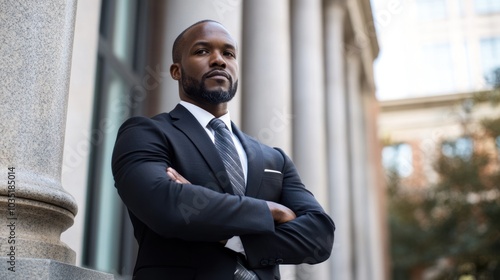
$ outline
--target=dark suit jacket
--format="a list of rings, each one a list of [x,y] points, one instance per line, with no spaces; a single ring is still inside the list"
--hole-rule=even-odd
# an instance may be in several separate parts
[[[236,262],[236,253],[224,247],[219,241],[228,239],[234,236],[240,236],[245,249],[249,267],[255,271],[261,280],[279,279],[278,264],[320,263],[328,258],[332,248],[335,225],[312,195],[302,184],[294,164],[281,150],[264,145],[243,133],[233,124],[233,131],[240,140],[248,156],[248,176],[245,196],[235,196],[222,161],[212,141],[193,115],[180,104],[174,110],[151,118],[135,117],[126,121],[119,130],[112,160],[112,168],[117,190],[128,209],[139,248],[135,271],[136,279],[175,279],[232,280]],[[298,217],[294,220],[280,225],[275,225],[265,200],[278,202],[292,209]],[[193,184],[178,184],[168,178],[166,170],[170,165]]]

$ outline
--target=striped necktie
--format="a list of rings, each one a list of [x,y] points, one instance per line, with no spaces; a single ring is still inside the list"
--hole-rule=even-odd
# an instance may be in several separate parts
[[[221,119],[214,118],[209,122],[209,126],[214,130],[215,138],[214,142],[224,164],[234,191],[238,195],[245,195],[245,181],[240,159],[229,130]],[[239,258],[237,258],[237,263],[234,275],[234,280],[258,280],[258,278],[254,272],[248,269],[243,265],[243,261]]]
[[[238,153],[234,144],[229,130],[226,126],[222,120],[215,118],[209,122],[209,126],[214,130],[215,136],[215,146],[219,153],[223,162],[227,172],[235,194],[240,195],[245,195],[245,181],[240,159]]]

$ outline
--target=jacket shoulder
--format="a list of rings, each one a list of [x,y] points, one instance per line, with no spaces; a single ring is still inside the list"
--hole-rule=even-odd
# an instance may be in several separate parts
[[[123,132],[123,131],[131,128],[142,127],[160,127],[164,124],[170,122],[170,118],[168,114],[167,113],[163,113],[150,118],[143,116],[137,116],[131,117],[124,122],[121,126],[119,130],[119,132]]]

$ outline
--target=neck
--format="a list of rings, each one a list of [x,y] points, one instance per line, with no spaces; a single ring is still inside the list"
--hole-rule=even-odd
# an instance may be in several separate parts
[[[227,102],[215,104],[201,102],[188,97],[189,96],[183,95],[185,96],[181,96],[181,100],[195,105],[205,110],[213,115],[218,118],[228,112],[227,106]]]
[[[196,105],[214,115],[217,119],[228,112],[227,107],[227,103],[222,103],[220,104],[194,104]]]

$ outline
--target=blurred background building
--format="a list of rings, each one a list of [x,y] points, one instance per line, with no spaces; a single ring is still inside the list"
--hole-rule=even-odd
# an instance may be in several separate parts
[[[500,0],[372,0],[374,15],[381,51],[375,66],[375,78],[377,86],[377,96],[380,101],[379,136],[383,144],[383,164],[386,170],[396,173],[401,187],[422,189],[413,193],[433,193],[432,187],[442,190],[445,185],[451,188],[462,183],[470,188],[463,193],[468,202],[462,207],[457,204],[455,208],[465,208],[476,203],[471,197],[487,188],[491,189],[492,209],[497,209],[500,205],[498,198],[500,188],[497,183],[486,183],[488,176],[497,174],[500,142],[494,121],[500,117],[500,109],[497,105],[500,67]],[[460,273],[473,279],[498,279],[499,267],[490,263],[489,274],[480,276],[477,262],[467,269],[459,268],[460,260],[443,265],[446,261],[436,265],[436,259],[429,258],[424,266],[413,268],[411,279],[458,279]],[[442,244],[450,243],[448,249],[441,252],[443,258],[458,256],[464,252],[452,252],[452,240],[443,236]],[[396,236],[391,236],[391,250],[394,256],[400,248]],[[443,173],[442,167],[445,160],[454,161],[455,167]],[[412,216],[419,216],[414,222],[422,222],[422,203],[419,209],[413,209]],[[497,232],[492,242],[498,246],[500,239],[497,227],[488,224],[492,232]],[[396,279],[410,279],[409,275],[401,274],[392,267],[392,275]],[[478,168],[476,159],[480,153],[488,163],[482,168]],[[449,183],[459,171],[463,175],[458,184]],[[485,214],[479,219],[499,218],[497,211],[489,216]],[[455,233],[463,236],[462,245],[466,245],[466,232]],[[469,255],[474,256],[476,247],[470,246]],[[450,222],[450,230],[459,222]],[[476,226],[469,224],[466,229],[471,230]],[[447,278],[439,273],[452,273],[459,274],[448,274]],[[473,176],[478,176],[477,181],[472,182]],[[461,220],[465,221],[469,218],[464,215]],[[419,238],[416,230],[414,240]],[[489,128],[485,129],[484,124],[489,124]],[[392,259],[394,265],[399,261]],[[431,226],[426,232],[432,232]]]
[[[469,106],[466,100],[492,89],[495,78],[495,69],[500,68],[500,2],[488,0],[428,0],[401,1],[373,0],[375,20],[382,50],[375,66],[376,70],[377,98],[381,101],[381,112],[379,120],[379,135],[386,144],[393,143],[393,147],[386,147],[386,166],[393,165],[398,161],[399,171],[406,177],[413,173],[415,180],[421,180],[420,184],[428,184],[434,177],[431,164],[436,145],[443,141],[459,141],[461,149],[472,149],[472,142],[459,140],[463,133],[462,125],[465,106]],[[492,108],[488,110],[479,110],[473,119],[477,121],[498,111]]]
[[[366,0],[281,0],[271,1],[211,0],[164,0],[79,0],[77,10],[64,152],[62,181],[64,188],[74,196],[80,209],[74,223],[60,238],[77,252],[77,265],[113,273],[117,279],[130,279],[137,249],[128,215],[114,187],[110,166],[110,160],[118,126],[133,114],[151,116],[172,109],[178,102],[177,84],[169,76],[171,46],[175,37],[184,29],[198,20],[209,18],[222,22],[239,42],[241,81],[239,91],[230,109],[235,122],[247,133],[270,145],[282,147],[293,158],[306,185],[331,215],[337,226],[333,253],[328,262],[314,266],[283,266],[282,279],[343,279],[388,279],[388,255],[383,183],[377,128],[378,105],[375,96],[373,62],[379,51],[370,2]]]
[[[500,2],[491,0],[373,0],[374,16],[381,48],[381,53],[375,65],[376,72],[377,92],[379,99],[384,100],[433,95],[475,92],[492,87],[487,83],[495,68],[500,65]]]
[[[500,113],[496,108],[484,104],[471,115],[467,115],[468,106],[473,106],[474,100],[493,88],[497,78],[495,72],[500,66],[500,2],[488,0],[428,0],[401,1],[373,0],[374,16],[382,50],[376,64],[376,74],[377,94],[381,107],[379,122],[379,136],[388,145],[384,149],[386,167],[397,165],[398,171],[403,177],[411,176],[417,185],[424,186],[437,180],[432,165],[435,153],[443,141],[457,144],[458,153],[472,152],[474,142],[463,138],[463,121],[473,121],[478,122],[486,117]],[[445,144],[444,153],[448,152]]]

